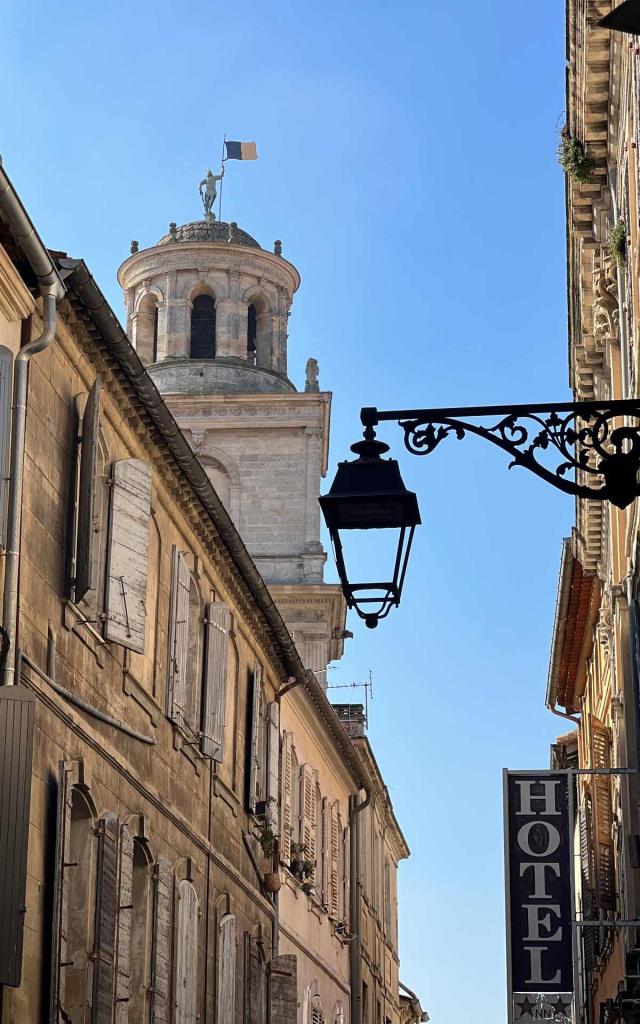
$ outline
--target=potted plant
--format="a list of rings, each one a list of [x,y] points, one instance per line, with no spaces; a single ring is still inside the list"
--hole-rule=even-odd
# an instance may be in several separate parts
[[[269,825],[265,824],[261,829],[258,838],[263,854],[263,862],[262,866],[264,887],[267,892],[274,893],[278,892],[281,887],[281,879],[277,864],[277,840],[272,829]]]
[[[610,232],[607,249],[609,255],[616,265],[616,266],[621,267],[625,265],[627,256],[626,251],[627,241],[626,226],[624,220],[619,220]]]
[[[565,172],[569,177],[579,183],[585,184],[594,182],[595,162],[586,152],[583,143],[578,139],[571,136],[566,124],[562,130],[557,152],[558,161]]]

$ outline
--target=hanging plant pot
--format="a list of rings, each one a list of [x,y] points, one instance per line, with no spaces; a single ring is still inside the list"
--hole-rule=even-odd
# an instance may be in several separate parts
[[[265,873],[264,878],[264,887],[267,892],[272,893],[276,893],[281,889],[282,883],[279,871],[270,871]]]

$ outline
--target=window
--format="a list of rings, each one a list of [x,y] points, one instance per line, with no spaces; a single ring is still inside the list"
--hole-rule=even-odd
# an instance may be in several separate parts
[[[257,312],[254,304],[248,305],[247,322],[247,357],[249,362],[255,365],[256,355],[257,321]]]
[[[325,1024],[325,1019],[322,1008],[322,1004],[319,996],[314,996],[311,1005],[310,1024]]]
[[[146,365],[156,362],[158,357],[158,322],[159,318],[158,297],[154,292],[148,292],[140,301],[134,322],[134,346],[142,362]]]
[[[340,818],[338,801],[334,801],[330,808],[328,846],[328,866],[329,888],[327,903],[329,907],[329,914],[335,921],[341,917],[341,858],[342,827]]]
[[[148,565],[151,483],[150,467],[138,459],[123,459],[109,464],[108,454],[100,429],[101,381],[97,378],[88,396],[80,422],[80,444],[75,466],[71,565],[72,597],[85,614],[87,622],[102,630],[104,637],[138,653],[144,653]]]
[[[392,941],[392,919],[391,896],[391,867],[389,859],[385,857],[384,870],[384,916],[386,937],[388,941]]]
[[[0,548],[6,547],[6,538],[10,461],[11,414],[12,396],[12,375],[13,361],[12,354],[8,348],[0,345]]]
[[[190,348],[190,358],[195,359],[214,359],[216,354],[216,315],[215,300],[209,295],[203,294],[197,296],[192,302]]]
[[[235,1020],[236,950],[236,924],[234,914],[224,914],[219,921],[218,930],[217,965],[217,1005],[216,1024],[226,1024]]]
[[[317,774],[309,764],[304,764],[300,771],[300,795],[301,829],[300,840],[305,847],[304,858],[313,864],[313,870],[309,881],[316,885],[321,884],[317,867],[317,860],[318,852],[316,846],[317,824],[317,817],[321,810],[317,805]]]

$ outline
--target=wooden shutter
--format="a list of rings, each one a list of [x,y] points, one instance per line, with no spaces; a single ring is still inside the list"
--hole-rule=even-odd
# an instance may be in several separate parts
[[[218,928],[217,973],[217,1003],[216,1024],[226,1024],[235,1021],[236,956],[236,923],[234,915],[225,913],[220,920]]]
[[[268,742],[267,757],[267,791],[266,796],[268,803],[269,823],[275,835],[279,835],[280,826],[279,805],[279,765],[280,753],[279,748],[280,726],[280,707],[278,702],[274,701],[268,705],[268,731],[267,738]]]
[[[328,903],[330,916],[337,920],[339,916],[340,892],[339,883],[341,827],[338,802],[334,801],[330,809],[330,824],[329,847],[330,860],[329,871],[329,894]]]
[[[265,1024],[266,1018],[266,973],[257,940],[248,933],[245,933],[245,958],[247,978],[246,989],[247,1010],[246,1017],[247,1024]]]
[[[198,1019],[197,1003],[198,995],[198,900],[195,888],[189,880],[182,880],[178,887],[178,918],[176,968],[176,1024],[195,1024]]]
[[[119,829],[117,817],[110,812],[99,820],[96,889],[96,905],[93,968],[92,1024],[112,1024],[114,1009],[114,969],[116,928],[118,905],[117,879],[118,875],[118,845]]]
[[[330,843],[331,821],[331,809],[328,799],[324,798],[320,801],[320,805],[317,809],[320,815],[321,825],[321,849],[317,853],[321,868],[316,873],[317,885],[321,887],[322,902],[329,907],[330,893]],[[318,803],[318,794],[316,790],[316,800]]]
[[[71,826],[72,792],[71,779],[72,765],[60,760],[58,767],[55,853],[53,891],[51,986],[49,1019],[54,1024],[64,1024],[63,1010],[65,991],[65,973],[64,966],[68,961],[67,945],[69,880],[67,874],[71,856]]]
[[[171,866],[166,860],[160,860],[154,868],[154,891],[152,953],[151,1024],[169,1024],[171,1019],[170,1006],[170,970],[171,960],[173,876]]]
[[[248,788],[248,810],[255,813],[257,800],[259,799],[260,771],[261,766],[259,762],[260,754],[259,731],[261,727],[261,688],[262,668],[259,662],[256,662],[252,677],[250,697],[251,701],[249,761]]]
[[[282,741],[281,759],[282,763],[281,770],[280,831],[279,847],[281,860],[288,866],[291,860],[292,816],[292,787],[294,783],[292,776],[292,768],[293,762],[292,753],[293,733],[284,731]]]
[[[297,958],[293,953],[272,957],[269,965],[270,985],[270,1020],[276,1024],[297,1024],[298,1017],[297,1006]]]
[[[136,459],[123,459],[113,463],[111,470],[109,537],[108,545],[104,634],[106,638],[140,654],[144,653],[147,586],[151,487],[151,472],[148,464]]]
[[[302,841],[307,848],[304,857],[315,864],[317,857],[316,844],[317,810],[315,773],[309,764],[304,764],[300,773],[300,800],[302,811]],[[315,867],[311,880],[316,881]]]
[[[342,919],[348,926],[350,921],[350,868],[351,864],[350,841],[350,827],[348,826],[344,829],[343,836],[343,870]]]
[[[594,822],[596,877],[596,899],[599,907],[606,909],[616,909],[614,842],[612,833],[613,819],[613,810],[611,777],[595,775],[592,783],[594,802]],[[593,716],[590,716],[591,750],[591,764],[593,768],[611,768],[611,743],[609,730]]]
[[[75,600],[80,601],[93,586],[93,538],[96,527],[96,472],[99,437],[100,413],[100,398],[101,382],[98,376],[89,394],[82,420],[82,429],[78,500],[78,515],[76,541]]]
[[[218,762],[222,762],[224,758],[225,724],[229,638],[231,626],[231,614],[229,608],[223,602],[212,602],[207,605],[206,613],[205,662],[205,682],[202,748],[203,753]]]
[[[25,918],[26,880],[32,771],[33,734],[35,717],[35,694],[27,688],[17,685],[0,688],[0,958],[0,985],[19,986],[22,972],[22,955]]]
[[[186,719],[186,681],[188,654],[189,600],[191,576],[183,553],[174,545],[172,551],[172,583],[170,603],[167,703],[167,715],[173,720],[183,725]]]
[[[11,422],[12,390],[12,376],[13,360],[12,353],[5,346],[0,346],[0,548],[6,547],[6,537],[10,460]]]
[[[116,978],[116,1024],[126,1024],[129,1020],[129,1013],[131,961],[131,939],[133,904],[133,869],[134,843],[128,828],[123,825],[120,836],[120,868],[118,910]]]

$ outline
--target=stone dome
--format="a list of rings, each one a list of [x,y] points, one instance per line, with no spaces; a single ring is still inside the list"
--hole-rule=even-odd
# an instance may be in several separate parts
[[[210,242],[236,244],[260,249],[261,247],[255,239],[235,224],[216,220],[207,221],[202,220],[178,226],[160,239],[158,245],[172,244],[182,242]]]

